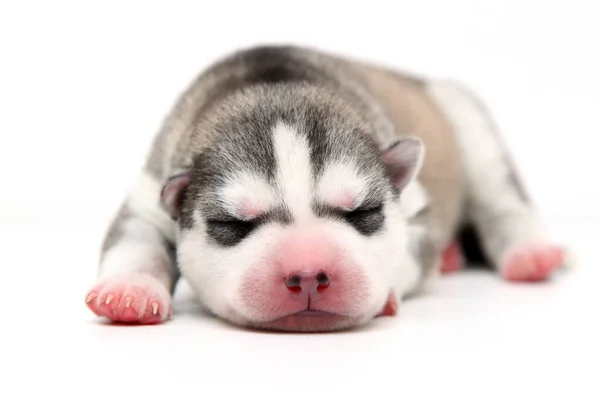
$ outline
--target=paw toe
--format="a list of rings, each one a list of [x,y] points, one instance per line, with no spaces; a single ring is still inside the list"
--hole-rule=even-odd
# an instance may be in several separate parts
[[[156,324],[171,316],[170,303],[170,296],[155,277],[131,274],[115,277],[100,283],[89,292],[86,298],[86,305],[98,316],[105,317],[116,322],[147,324]]]

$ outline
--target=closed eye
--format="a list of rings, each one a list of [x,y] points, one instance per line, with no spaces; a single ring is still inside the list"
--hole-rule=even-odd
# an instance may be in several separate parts
[[[256,228],[257,223],[253,221],[245,221],[231,218],[233,219],[219,220],[207,220],[207,232],[215,241],[221,245],[230,247],[235,245],[242,241],[246,237]]]
[[[363,235],[370,235],[376,232],[382,227],[384,219],[383,210],[383,205],[377,205],[379,206],[365,208],[361,208],[348,212],[344,213],[343,217],[352,226]]]
[[[344,212],[344,217],[348,220],[357,220],[367,218],[374,215],[382,213],[383,209],[383,205],[376,205],[378,206],[360,208],[350,211]]]

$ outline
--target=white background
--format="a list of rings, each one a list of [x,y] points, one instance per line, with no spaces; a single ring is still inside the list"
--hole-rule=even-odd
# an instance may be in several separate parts
[[[73,394],[79,399],[166,398],[221,399],[228,395],[267,398],[346,398],[350,393],[375,398],[549,398],[598,399],[598,302],[597,228],[600,221],[599,142],[600,70],[598,8],[594,1],[414,1],[371,2],[257,1],[166,2],[0,1],[0,239],[2,267],[0,278],[0,399],[11,399]],[[580,258],[577,270],[543,285],[510,285],[487,273],[464,273],[443,278],[425,296],[403,305],[399,317],[378,320],[366,331],[331,335],[278,335],[241,331],[201,315],[184,284],[177,296],[175,319],[163,326],[130,328],[106,326],[87,310],[82,299],[95,277],[97,254],[105,227],[139,169],[152,136],[177,95],[204,66],[229,51],[259,43],[289,43],[304,44],[426,75],[461,80],[479,92],[492,111],[554,240],[569,244]]]

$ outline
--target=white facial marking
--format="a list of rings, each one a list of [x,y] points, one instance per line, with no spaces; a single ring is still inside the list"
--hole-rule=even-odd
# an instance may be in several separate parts
[[[318,182],[317,197],[321,200],[328,204],[338,206],[346,209],[351,210],[362,203],[368,189],[366,180],[358,175],[355,167],[349,162],[339,162],[330,163],[325,166],[323,174]]]
[[[242,219],[250,219],[267,210],[275,204],[276,198],[273,189],[263,177],[249,172],[239,172],[228,178],[228,183],[220,190],[220,198],[229,213]]]
[[[352,226],[339,219],[316,218],[311,207],[313,195],[319,200],[337,207],[343,206],[351,209],[361,204],[370,189],[365,177],[359,176],[356,164],[343,159],[326,163],[322,177],[315,183],[310,156],[310,148],[306,137],[288,125],[280,123],[273,129],[274,154],[276,161],[275,183],[271,183],[249,173],[234,175],[220,193],[222,200],[234,210],[245,204],[267,208],[283,205],[293,214],[293,224],[265,224],[233,247],[221,247],[214,244],[209,238],[198,210],[195,218],[198,222],[198,228],[181,232],[178,250],[178,261],[183,274],[209,310],[222,317],[240,324],[267,320],[287,300],[288,291],[269,290],[271,284],[276,285],[281,279],[272,280],[277,262],[286,264],[286,256],[277,252],[284,238],[302,238],[302,234],[315,232],[322,236],[344,256],[349,265],[354,265],[366,279],[369,294],[356,308],[353,325],[365,322],[381,312],[387,298],[392,291],[399,296],[415,284],[421,271],[415,260],[407,259],[407,227],[404,213],[416,213],[425,201],[419,189],[410,189],[404,198],[407,210],[403,210],[401,204],[394,202],[387,203],[385,229],[369,237],[361,234]],[[257,297],[260,306],[247,299],[248,292],[243,290],[249,283],[251,287],[263,288],[273,298]]]
[[[273,134],[274,148],[277,166],[277,183],[280,193],[282,202],[287,206],[295,217],[301,220],[308,218],[312,215],[311,207],[312,179],[312,171],[309,145],[305,136],[301,135],[294,129],[282,123],[278,123],[275,128]]]

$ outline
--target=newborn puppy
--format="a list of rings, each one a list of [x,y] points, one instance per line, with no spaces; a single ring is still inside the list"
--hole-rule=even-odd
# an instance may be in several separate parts
[[[399,303],[441,270],[449,270],[447,252],[452,249],[456,265],[455,235],[466,225],[474,226],[486,257],[504,278],[517,281],[544,280],[563,263],[563,251],[548,241],[516,177],[488,114],[470,92],[456,83],[422,80],[385,68],[305,48],[287,46],[248,48],[223,58],[206,69],[181,96],[155,137],[145,166],[112,223],[103,244],[98,280],[85,296],[91,311],[110,320],[144,324],[162,323],[172,315],[171,297],[180,274],[187,280],[209,313],[243,327],[301,332],[342,330],[362,325],[381,315],[395,315]]]

